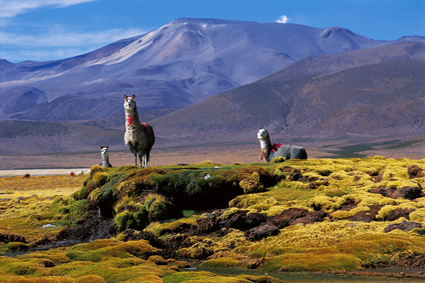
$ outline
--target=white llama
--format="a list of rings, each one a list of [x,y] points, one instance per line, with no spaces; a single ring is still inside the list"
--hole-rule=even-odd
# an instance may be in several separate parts
[[[136,96],[133,94],[130,98],[124,94],[124,103],[126,131],[124,137],[125,143],[129,149],[133,154],[135,158],[135,167],[137,167],[137,155],[139,156],[140,164],[140,168],[147,168],[148,160],[149,162],[150,151],[155,141],[155,137],[153,129],[151,126],[145,123],[141,123],[139,120],[136,103],[134,99]]]
[[[109,159],[109,146],[100,146],[101,150],[102,162],[100,165],[103,167],[114,167],[110,164]]]
[[[260,142],[261,149],[261,153],[260,157],[261,161],[264,158],[267,162],[271,162],[274,159],[278,157],[283,157],[286,159],[307,159],[307,154],[306,150],[302,147],[294,145],[282,145],[281,143],[272,145],[270,139],[269,135],[267,130],[262,128],[258,131],[257,136]]]

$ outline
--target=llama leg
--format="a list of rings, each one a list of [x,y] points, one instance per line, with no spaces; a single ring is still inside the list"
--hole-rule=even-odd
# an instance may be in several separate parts
[[[140,165],[140,169],[145,168],[146,168],[145,165],[145,163],[143,159],[143,155],[139,153]]]
[[[138,152],[134,153],[135,161],[135,163],[134,167],[137,168],[137,153]]]
[[[146,168],[148,167],[148,155],[149,154],[145,153],[143,159],[145,169]]]
[[[143,168],[147,168],[146,164],[146,160],[145,155],[142,155],[141,160]]]

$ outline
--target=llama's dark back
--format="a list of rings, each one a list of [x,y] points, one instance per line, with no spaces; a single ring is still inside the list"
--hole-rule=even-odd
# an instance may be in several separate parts
[[[295,145],[282,145],[278,150],[272,153],[271,154],[271,160],[278,157],[283,157],[288,160],[289,159],[307,159],[307,153],[305,149],[305,148]]]
[[[139,135],[142,138],[139,140],[143,141],[138,143],[138,148],[139,152],[143,154],[147,154],[148,159],[149,161],[149,154],[155,142],[155,135],[152,126],[142,123],[141,131]]]

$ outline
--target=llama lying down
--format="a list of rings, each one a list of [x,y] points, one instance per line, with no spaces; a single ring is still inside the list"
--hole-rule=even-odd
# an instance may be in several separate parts
[[[126,145],[133,154],[135,158],[135,167],[137,167],[137,156],[139,157],[140,163],[140,168],[147,168],[148,163],[151,149],[155,141],[155,137],[153,129],[151,126],[145,123],[141,123],[139,120],[136,103],[134,99],[136,96],[133,94],[130,98],[124,94],[125,125],[126,131],[124,136],[124,140]]]
[[[306,150],[302,147],[294,145],[271,144],[270,138],[267,130],[262,128],[258,131],[257,136],[260,142],[261,150],[261,154],[260,158],[262,161],[263,157],[267,162],[271,162],[274,159],[278,157],[283,157],[286,159],[307,159],[307,154]]]

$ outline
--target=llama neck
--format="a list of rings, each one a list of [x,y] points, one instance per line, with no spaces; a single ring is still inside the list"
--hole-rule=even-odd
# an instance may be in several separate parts
[[[263,139],[261,140],[260,141],[260,145],[261,149],[265,151],[270,152],[271,148],[271,143],[269,139]]]
[[[109,158],[108,153],[104,153],[103,155],[102,153],[102,162],[106,162],[109,163]]]
[[[109,157],[108,153],[102,153],[102,166],[105,167],[109,167],[111,166],[109,162]]]
[[[132,109],[134,110],[127,110],[125,111],[126,121],[126,126],[130,126],[137,127],[140,125],[140,121],[138,115],[137,109]]]
[[[271,144],[270,139],[266,138],[260,140],[261,154],[261,159],[265,158],[269,163],[269,157],[271,150]]]

